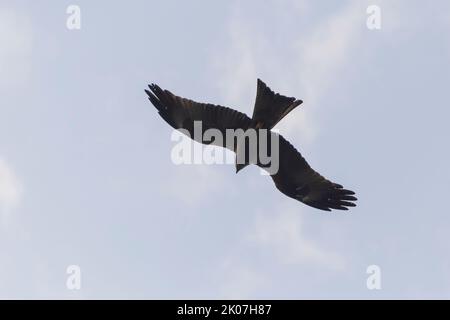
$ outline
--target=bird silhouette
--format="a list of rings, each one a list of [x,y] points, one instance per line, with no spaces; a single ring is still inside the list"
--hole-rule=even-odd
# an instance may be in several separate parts
[[[247,140],[236,138],[232,143],[216,140],[203,140],[203,133],[210,129],[214,129],[225,137],[227,130],[241,130],[244,134],[250,130],[267,131],[271,137],[263,140],[257,134],[257,142],[258,148],[265,147],[271,154],[276,151],[278,160],[277,170],[269,173],[277,189],[287,196],[317,209],[328,211],[332,209],[344,210],[357,205],[353,202],[357,200],[353,191],[344,189],[342,185],[331,182],[312,169],[300,153],[282,136],[270,130],[285,116],[304,101],[291,97],[287,97],[272,91],[263,81],[257,79],[257,92],[252,119],[245,114],[230,108],[206,103],[200,103],[174,95],[170,91],[161,89],[158,85],[154,84],[149,85],[149,90],[145,90],[151,103],[155,106],[162,118],[173,128],[181,131],[200,143],[216,145],[230,149],[236,153],[236,159],[243,155],[243,162],[236,161],[236,173],[250,164],[255,164],[266,170],[268,165],[260,160],[259,153],[252,162],[249,155],[251,151]],[[200,122],[202,133],[199,138],[194,136],[195,122]],[[274,138],[277,142],[276,146],[273,142]]]

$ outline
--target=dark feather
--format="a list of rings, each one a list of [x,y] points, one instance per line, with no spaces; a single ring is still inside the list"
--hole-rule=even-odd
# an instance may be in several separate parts
[[[191,138],[194,138],[194,121],[202,121],[202,134],[209,129],[216,129],[221,132],[222,137],[226,137],[226,129],[241,129],[245,131],[250,128],[271,128],[287,114],[303,102],[302,101],[276,94],[259,79],[254,113],[252,119],[243,113],[223,106],[197,102],[174,95],[170,91],[162,89],[155,84],[149,85],[149,90],[145,90],[151,102],[165,121],[175,129],[184,129],[188,131]],[[271,176],[277,188],[286,195],[310,206],[324,211],[339,210],[348,210],[348,207],[354,207],[356,199],[353,191],[344,189],[342,185],[329,181],[312,169],[299,152],[282,136],[272,132],[279,140],[279,170]],[[224,139],[223,144],[211,143],[224,147],[228,146],[224,144],[226,139]],[[236,151],[234,143],[232,150]],[[206,143],[201,140],[197,142]],[[267,139],[269,144],[271,139]]]

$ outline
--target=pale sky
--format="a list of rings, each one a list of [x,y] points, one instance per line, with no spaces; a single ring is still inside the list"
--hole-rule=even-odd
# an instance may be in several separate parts
[[[450,298],[450,213],[446,207],[450,181],[448,86],[450,82],[450,2],[441,0],[431,2],[398,0],[309,1],[305,0],[261,1],[135,1],[130,2],[90,1],[0,1],[0,298],[88,298],[262,298],[287,299],[310,298]],[[278,193],[271,179],[260,175],[258,167],[249,167],[236,175],[234,165],[178,165],[171,163],[172,129],[157,113],[144,94],[147,83],[155,82],[177,94],[195,100],[229,106],[251,115],[258,76],[276,91],[305,101],[276,126],[320,174],[357,192],[359,206],[347,212],[324,213]],[[368,5],[377,5],[381,10],[381,30],[369,30],[366,25]],[[78,5],[81,10],[81,30],[67,30],[67,6]],[[66,268],[76,264],[81,270],[81,290],[68,290]],[[381,290],[368,290],[366,269],[373,264],[381,269]]]

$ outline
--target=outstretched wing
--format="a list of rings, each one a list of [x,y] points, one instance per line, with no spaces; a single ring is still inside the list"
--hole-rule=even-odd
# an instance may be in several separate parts
[[[348,207],[354,207],[357,199],[354,192],[343,188],[340,184],[334,183],[326,179],[318,173],[314,171],[298,151],[285,139],[280,134],[279,139],[279,170],[272,177],[278,189],[285,194],[306,204],[315,208],[327,211],[331,211],[331,209],[348,210]]]
[[[253,121],[246,115],[230,108],[211,104],[197,102],[174,95],[170,91],[162,89],[154,83],[148,86],[150,90],[145,90],[148,95],[149,99],[159,112],[162,118],[174,128],[178,130],[185,129],[190,133],[190,137],[194,139],[194,122],[201,122],[202,134],[209,129],[218,129],[222,135],[225,145],[226,129],[241,129],[245,130],[252,126]],[[205,143],[203,140],[197,142]],[[213,142],[217,146],[218,144]],[[221,146],[226,147],[226,145]]]

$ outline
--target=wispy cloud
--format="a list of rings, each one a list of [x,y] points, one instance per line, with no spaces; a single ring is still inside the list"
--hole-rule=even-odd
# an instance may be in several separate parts
[[[237,106],[249,114],[252,112],[256,78],[263,77],[273,89],[287,95],[295,95],[305,101],[301,111],[294,112],[281,122],[279,127],[282,132],[294,133],[300,138],[302,143],[307,143],[313,140],[319,129],[314,120],[314,106],[326,92],[331,82],[337,79],[339,71],[353,58],[349,53],[358,43],[364,30],[366,14],[364,5],[357,1],[350,1],[348,5],[337,11],[330,16],[326,16],[316,22],[312,29],[305,30],[301,28],[291,29],[287,40],[282,43],[283,47],[279,48],[270,41],[274,36],[263,33],[261,21],[256,21],[243,13],[241,3],[236,3],[228,22],[228,38],[217,47],[213,62],[214,69],[219,75],[219,89],[223,95],[224,100],[232,106]],[[287,8],[278,12],[273,18],[278,21],[290,19],[294,21],[293,16],[301,17],[308,13],[306,1],[294,1],[286,3]]]
[[[227,36],[226,43],[222,44],[218,49],[212,60],[213,66],[219,75],[218,82],[219,91],[220,91],[227,104],[241,108],[248,107],[243,111],[249,113],[252,111],[250,107],[248,98],[251,92],[255,91],[260,61],[257,57],[257,52],[266,52],[265,37],[261,33],[255,34],[250,26],[241,15],[238,9],[236,8],[229,19],[227,27]]]
[[[357,1],[350,1],[347,6],[342,8],[331,16],[319,22],[314,30],[306,37],[298,37],[299,41],[294,44],[294,49],[298,52],[296,64],[298,79],[304,92],[305,98],[310,104],[317,103],[331,82],[339,79],[339,71],[348,63],[352,62],[352,51],[358,43],[365,29],[365,21],[366,17],[365,6]]]
[[[224,261],[220,268],[220,272],[223,276],[222,281],[219,285],[220,297],[226,299],[246,299],[254,297],[255,293],[263,287],[268,284],[265,275],[254,268],[241,263],[235,259],[229,258]]]
[[[7,164],[5,160],[0,157],[0,203],[1,225],[3,225],[7,223],[9,219],[9,216],[14,208],[18,205],[21,199],[22,191],[22,185],[19,180],[12,168]]]
[[[219,165],[193,164],[187,164],[175,165],[174,163],[173,168],[166,178],[165,182],[161,187],[161,191],[164,196],[173,199],[175,199],[190,207],[195,207],[210,199],[209,195],[214,194],[227,189],[227,182],[230,180],[225,178],[219,169]],[[227,165],[227,169],[232,171],[235,169]],[[210,182],[214,180],[214,184]]]
[[[295,210],[289,209],[268,214],[257,213],[254,222],[236,243],[236,247],[223,259],[218,272],[223,275],[218,285],[221,296],[228,299],[261,297],[260,292],[266,292],[263,297],[271,297],[268,289],[276,284],[277,279],[286,277],[290,272],[294,272],[291,276],[296,281],[305,282],[306,279],[301,280],[304,276],[303,270],[309,270],[308,274],[313,270],[320,270],[326,274],[337,274],[346,271],[347,262],[344,256],[321,246],[318,242],[319,239],[313,239],[307,235],[303,227],[304,223],[303,217],[296,206]],[[271,273],[274,268],[278,270],[284,270],[288,274],[280,275]],[[254,259],[248,259],[250,251],[252,257],[259,257],[263,263],[259,263]]]
[[[301,265],[314,265],[336,270],[342,270],[345,265],[345,261],[342,256],[334,252],[330,252],[322,248],[313,241],[305,236],[302,227],[303,222],[302,217],[298,210],[292,211],[287,210],[270,216],[264,215],[258,215],[254,228],[250,233],[249,240],[257,245],[270,251],[276,260],[286,264]]]
[[[32,40],[31,25],[27,17],[11,9],[0,7],[0,87],[10,88],[15,86],[22,85],[28,78],[31,67],[31,58]]]

